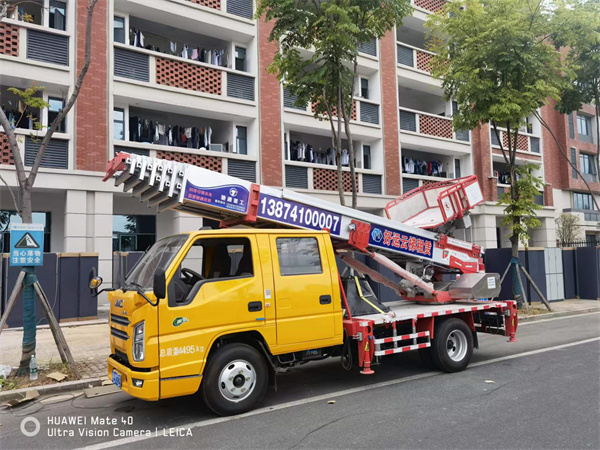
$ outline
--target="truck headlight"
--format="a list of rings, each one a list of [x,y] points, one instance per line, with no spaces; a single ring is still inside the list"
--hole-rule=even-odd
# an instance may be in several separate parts
[[[133,347],[132,352],[134,361],[143,361],[145,357],[145,321],[141,321],[141,322],[135,325],[134,328]]]

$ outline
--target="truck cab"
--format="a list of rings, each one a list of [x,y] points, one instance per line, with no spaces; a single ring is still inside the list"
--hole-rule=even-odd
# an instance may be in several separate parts
[[[239,413],[254,407],[264,396],[273,367],[271,358],[291,358],[328,348],[337,348],[344,342],[343,313],[338,274],[332,243],[326,231],[233,228],[222,230],[204,230],[171,236],[158,241],[148,250],[130,273],[121,287],[109,294],[110,308],[111,354],[108,359],[108,373],[114,383],[133,396],[148,400],[156,400],[200,392],[209,407],[219,414]]]

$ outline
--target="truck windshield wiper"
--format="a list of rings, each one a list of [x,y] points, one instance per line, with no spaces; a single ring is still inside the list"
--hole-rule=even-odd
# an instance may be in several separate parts
[[[158,299],[156,303],[154,303],[147,297],[143,291],[143,287],[139,284],[135,282],[131,281],[129,281],[124,284],[124,287],[128,286],[126,285],[131,285],[135,287],[136,288],[136,292],[142,296],[147,302],[153,306],[157,306],[158,304]]]

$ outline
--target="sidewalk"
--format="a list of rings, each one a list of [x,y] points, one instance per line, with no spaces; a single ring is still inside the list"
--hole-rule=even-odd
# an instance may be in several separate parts
[[[106,360],[110,352],[110,333],[108,323],[80,324],[74,323],[61,324],[61,328],[74,359],[80,368],[82,378],[93,378],[106,376]],[[5,329],[0,336],[0,365],[9,365],[13,367],[18,367],[20,361],[23,331],[19,330]],[[61,360],[51,330],[47,327],[37,329],[36,348],[36,358],[38,365],[42,367],[50,362],[60,362]]]
[[[541,320],[545,318],[560,316],[573,315],[581,313],[585,313],[600,312],[600,301],[594,300],[569,299],[567,300],[555,302],[551,302],[550,305],[553,311],[549,313],[543,303],[534,303],[529,307],[541,311],[541,313],[528,315],[519,315],[519,321]]]

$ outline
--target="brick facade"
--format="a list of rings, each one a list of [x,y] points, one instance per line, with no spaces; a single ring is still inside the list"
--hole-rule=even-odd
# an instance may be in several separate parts
[[[493,201],[497,200],[497,192],[495,188],[497,183],[488,180],[492,175],[492,164],[491,160],[489,126],[485,124],[476,129],[471,132],[473,153],[474,172],[478,177],[483,193],[485,201]]]
[[[384,145],[385,187],[385,193],[388,195],[401,195],[401,187],[399,143],[398,99],[397,90],[396,61],[396,40],[394,32],[388,32],[380,41],[380,56],[382,109],[383,141]]]
[[[108,51],[108,0],[101,0],[96,4],[93,16],[92,39],[92,56],[90,66],[74,108],[76,117],[75,166],[76,170],[105,171],[108,158],[108,80],[107,75],[108,63],[107,59]],[[76,23],[76,76],[83,65],[85,56],[85,34],[88,0],[77,0]]]
[[[274,186],[282,186],[283,182],[282,171],[282,141],[280,85],[275,75],[268,74],[266,70],[273,60],[274,55],[278,50],[277,42],[269,42],[268,38],[273,26],[272,22],[266,23],[262,17],[258,22],[259,60],[259,87],[260,111],[259,115],[260,125],[260,154],[262,175],[261,179],[263,184]]]
[[[552,184],[553,188],[564,190],[574,190],[586,192],[587,188],[583,180],[579,177],[573,177],[572,167],[566,161],[550,132],[543,128],[544,152],[544,169],[546,182]],[[575,148],[575,163],[580,170],[579,157],[580,153],[596,154],[597,150],[596,144],[578,140],[577,120],[573,119],[574,139],[570,138],[569,131],[569,118],[554,109],[555,102],[553,101],[542,108],[542,116],[556,136],[567,157],[571,160],[571,148]],[[589,182],[590,187],[594,193],[600,193],[600,182]],[[591,115],[595,114],[594,106],[584,105],[581,111]]]

